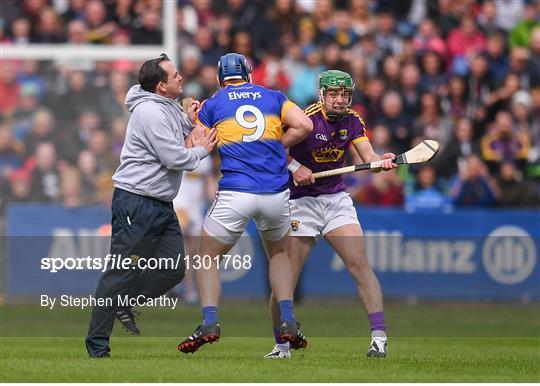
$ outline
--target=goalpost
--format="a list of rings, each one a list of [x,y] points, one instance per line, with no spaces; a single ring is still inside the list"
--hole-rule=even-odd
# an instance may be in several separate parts
[[[21,46],[6,44],[0,44],[0,59],[17,59],[22,60],[26,59],[45,60],[72,59],[90,59],[98,61],[110,61],[119,59],[132,60],[146,60],[152,58],[157,57],[162,53],[166,53],[173,63],[177,64],[177,29],[176,24],[177,2],[174,0],[163,1],[163,13],[162,17],[163,33],[163,43],[161,46],[153,45],[131,46],[111,45],[92,45],[56,44],[32,44]]]

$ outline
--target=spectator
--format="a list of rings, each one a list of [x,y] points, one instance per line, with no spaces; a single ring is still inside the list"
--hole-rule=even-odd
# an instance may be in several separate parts
[[[212,96],[214,93],[218,91],[218,85],[216,81],[216,65],[206,65],[201,68],[200,75],[200,82],[202,89],[202,93],[201,100],[204,100]]]
[[[218,45],[223,51],[227,51],[232,44],[232,36],[233,26],[232,17],[227,14],[223,14],[218,17],[215,28],[215,33],[216,41]]]
[[[397,56],[391,56],[389,55],[384,58],[382,68],[382,74],[386,84],[387,89],[395,90],[399,90],[399,85],[401,73],[401,64],[399,61]]]
[[[92,133],[88,143],[88,149],[92,152],[95,157],[97,161],[97,173],[106,172],[110,172],[115,170],[119,163],[119,159],[118,159],[112,155],[110,141],[109,136],[102,130],[97,130]]]
[[[439,155],[434,159],[433,163],[438,175],[447,179],[457,174],[458,170],[462,170],[466,168],[466,159],[472,155],[481,155],[480,145],[474,139],[472,122],[467,118],[460,118],[456,123],[453,134],[450,140],[441,150]]]
[[[259,84],[266,88],[277,89],[284,92],[288,90],[290,82],[283,68],[281,61],[281,54],[277,47],[269,50],[264,59],[253,72],[252,75],[254,83]]]
[[[463,77],[456,75],[452,76],[448,82],[448,93],[447,97],[443,99],[443,109],[445,114],[449,115],[452,120],[456,120],[464,116],[469,116],[467,110],[467,91],[465,79]]]
[[[514,120],[514,126],[517,132],[530,133],[533,131],[531,126],[532,122],[531,117],[532,101],[532,97],[527,91],[521,90],[514,94],[512,101],[512,108],[511,112]]]
[[[382,114],[382,101],[385,90],[385,84],[383,79],[379,77],[375,77],[368,80],[366,87],[365,95],[365,99],[362,103],[364,106],[366,112],[365,116],[365,120],[368,127],[375,125]]]
[[[199,69],[201,65],[201,55],[199,49],[195,46],[190,45],[184,48],[182,52],[181,64],[180,66],[184,80],[183,85],[184,95],[188,95],[197,99],[200,99],[203,91],[198,76]]]
[[[60,198],[61,202],[65,207],[70,208],[78,207],[84,204],[83,199],[81,185],[81,179],[80,174],[77,168],[71,167],[66,167],[61,171],[60,176]]]
[[[480,54],[476,54],[472,56],[470,66],[470,73],[468,79],[468,104],[467,109],[468,115],[477,120],[481,121],[485,119],[487,114],[485,107],[485,103],[490,93],[494,86],[489,76],[488,67],[488,63],[486,57]]]
[[[302,107],[306,107],[310,104],[316,102],[318,99],[317,91],[318,92],[317,80],[320,73],[324,71],[324,67],[320,65],[320,54],[318,50],[313,51],[307,56],[305,65],[303,65],[300,74],[294,79],[292,81],[291,87],[288,94],[293,101]]]
[[[516,169],[516,165],[510,160],[505,160],[500,164],[499,173],[496,179],[497,186],[500,192],[499,203],[501,207],[531,207],[538,206],[539,198],[536,190],[529,182],[525,181],[521,178],[521,173]]]
[[[451,31],[448,37],[448,49],[450,61],[450,68],[456,73],[463,75],[467,74],[469,61],[472,55],[479,53],[485,50],[486,46],[486,38],[478,29],[474,18],[471,14],[464,16],[461,21],[461,25]]]
[[[487,96],[485,103],[487,110],[487,116],[486,121],[491,123],[498,111],[511,109],[512,96],[521,88],[521,82],[519,76],[514,73],[508,73],[505,78],[503,85],[499,88],[495,90]]]
[[[531,139],[531,149],[529,153],[529,162],[536,165],[536,177],[540,179],[540,86],[532,90],[531,91],[532,106],[530,116],[531,114],[531,127],[530,131]]]
[[[112,151],[115,159],[119,159],[123,145],[124,144],[127,125],[127,118],[123,117],[117,117],[113,119],[111,124],[112,130],[111,128],[112,144]]]
[[[390,132],[386,126],[382,125],[376,125],[373,129],[370,134],[370,141],[374,150],[378,154],[382,154],[392,152],[394,152],[392,145]]]
[[[18,45],[26,45],[30,43],[31,39],[31,25],[30,20],[26,17],[17,17],[11,24],[11,29],[12,43]]]
[[[298,43],[300,46],[301,52],[304,57],[311,53],[315,48],[317,37],[317,30],[313,22],[310,18],[305,17],[301,19],[298,25]]]
[[[251,35],[246,31],[240,31],[234,34],[232,45],[234,52],[239,53],[245,56],[254,68],[258,66],[260,59],[256,55],[253,47]]]
[[[364,1],[353,1],[350,3],[351,9],[351,16],[352,14],[351,26],[353,30],[358,36],[363,37],[371,33],[375,30],[376,24],[376,19],[371,12],[369,7],[369,3]]]
[[[343,9],[339,9],[334,12],[332,24],[325,34],[325,38],[328,42],[337,43],[342,49],[350,49],[359,39],[359,37],[352,27],[351,17],[348,10]]]
[[[23,168],[15,171],[9,175],[9,190],[7,193],[7,197],[3,197],[3,201],[4,199],[9,202],[27,202],[31,200],[32,187],[31,180],[31,176],[29,172]],[[2,181],[3,186],[4,181]]]
[[[60,152],[60,158],[72,164],[76,163],[80,153],[87,145],[93,132],[97,131],[101,126],[101,115],[96,111],[88,107],[83,110],[79,116],[76,124],[61,129],[58,135],[58,143],[69,143],[71,146],[59,148]]]
[[[32,40],[32,43],[60,43],[65,41],[64,31],[61,19],[52,7],[48,7],[41,10],[39,14],[39,20],[35,28],[35,33]]]
[[[404,107],[407,115],[409,115],[409,120],[411,121],[418,115],[420,108],[420,72],[418,66],[414,63],[408,63],[401,66],[400,85],[400,90],[404,103]]]
[[[531,54],[528,71],[530,76],[530,87],[533,88],[540,86],[540,27],[536,27],[531,33]]]
[[[317,0],[316,3],[315,8],[312,14],[318,31],[323,34],[328,31],[331,26],[331,17],[334,11],[334,6],[332,0]]]
[[[112,70],[110,74],[109,88],[102,92],[100,98],[100,111],[103,113],[104,121],[110,123],[114,118],[129,115],[124,103],[128,88],[129,88],[129,80],[128,76],[125,72]]]
[[[299,44],[294,43],[285,48],[286,52],[282,60],[283,69],[287,77],[290,81],[296,78],[300,72],[302,67],[302,52]]]
[[[72,44],[83,44],[87,43],[88,28],[86,24],[83,20],[77,19],[70,21],[67,27],[67,43]]]
[[[284,47],[286,47],[295,41],[296,23],[301,16],[296,9],[294,0],[283,0],[275,2],[271,5],[267,6],[263,17],[254,32],[256,33],[256,40],[261,48],[266,50],[270,49],[278,43]]]
[[[376,39],[374,34],[369,33],[362,38],[360,44],[355,45],[352,51],[352,57],[362,57],[366,62],[366,69],[368,77],[373,77],[378,75],[380,63],[381,63],[384,57],[384,52],[377,46]]]
[[[528,132],[519,132],[513,129],[513,122],[510,113],[501,110],[496,116],[494,123],[488,132],[481,140],[482,153],[483,159],[490,163],[492,170],[496,170],[496,165],[504,160],[511,160],[516,162],[520,165],[520,169],[524,171],[524,168],[530,146],[530,140]]]
[[[40,109],[34,113],[31,132],[24,138],[25,157],[29,157],[35,153],[38,145],[43,142],[49,142],[56,146],[56,140],[54,132],[55,121],[52,112],[46,109]]]
[[[420,106],[421,104],[420,115],[414,120],[413,127],[413,132],[415,136],[422,138],[427,138],[437,140],[443,148],[448,142],[451,135],[452,125],[449,119],[442,115],[442,112],[439,98],[434,94],[427,93],[422,95]]]
[[[444,74],[442,68],[443,65],[441,56],[434,51],[428,51],[421,57],[422,69],[422,74],[420,84],[421,90],[424,92],[434,93],[441,97],[447,95],[448,89],[448,79]]]
[[[41,142],[36,146],[35,153],[35,165],[32,174],[31,200],[37,202],[57,202],[60,198],[60,176],[58,164],[56,156],[56,149],[54,144],[50,142]]]
[[[500,27],[508,33],[522,18],[523,14],[523,0],[497,0],[495,3],[497,10],[497,22]]]
[[[17,63],[12,61],[2,60],[1,67],[2,71],[2,75],[0,78],[0,114],[3,116],[10,116],[18,108],[20,101],[20,85],[17,81]]]
[[[212,8],[212,0],[199,0],[192,3],[195,10],[197,16],[197,20],[199,27],[199,29],[203,28],[207,28],[211,26],[214,21],[215,23],[216,15]]]
[[[530,74],[528,70],[529,69],[530,53],[529,49],[522,47],[517,46],[511,49],[510,54],[509,62],[510,66],[509,71],[514,73],[518,75],[520,80],[521,86],[523,88],[530,88]]]
[[[26,85],[25,87],[21,87],[20,98],[20,102],[18,108],[12,115],[12,120],[15,137],[20,139],[25,137],[32,129],[33,117],[40,107],[37,96],[37,92],[32,85]]]
[[[62,14],[62,18],[66,23],[70,23],[75,20],[80,20],[84,19],[85,15],[85,6],[86,0],[69,0],[69,4],[67,10]]]
[[[454,205],[460,207],[486,207],[493,206],[497,203],[496,194],[496,189],[489,176],[487,168],[478,156],[474,155],[470,155],[467,159],[465,168],[461,170],[459,174],[455,179],[452,185],[450,195]]]
[[[71,71],[80,71],[87,72],[93,70],[95,66],[95,64],[93,60],[89,58],[76,58],[58,57],[55,61],[56,65],[60,67],[62,72],[67,73]],[[88,38],[88,28],[86,24],[83,20],[76,19],[69,22],[67,26],[67,43],[69,44],[80,45],[89,43]]]
[[[136,22],[137,14],[134,8],[134,1],[132,0],[115,1],[111,8],[113,8],[112,13],[112,21],[116,23],[119,28],[129,32],[132,28],[135,22]]]
[[[216,43],[213,35],[210,29],[203,26],[198,28],[194,38],[195,42],[201,53],[201,65],[210,65],[215,66],[224,52]]]
[[[141,17],[142,21],[141,27],[134,29],[133,34],[131,40],[133,44],[138,45],[163,45],[163,39],[162,32],[160,28],[161,22],[161,18],[159,13],[151,9],[145,9],[142,13]]]
[[[451,31],[459,25],[459,19],[454,14],[454,5],[452,0],[438,0],[436,7],[429,7],[429,11],[435,23],[441,31],[442,37],[446,39]]]
[[[44,77],[40,71],[40,62],[36,60],[27,59],[22,62],[22,66],[17,76],[17,81],[21,86],[21,88],[33,94],[37,98],[38,102],[43,102],[45,98],[47,90],[47,86],[46,81]]]
[[[495,86],[498,87],[502,84],[505,77],[509,70],[509,63],[508,56],[506,52],[506,43],[504,35],[500,33],[495,33],[488,36],[486,57],[487,57],[489,72],[491,78]]]
[[[90,0],[85,3],[84,17],[89,29],[87,35],[87,39],[90,43],[99,44],[110,44],[112,40],[112,37],[117,28],[116,24],[114,22],[107,20],[106,10],[103,4],[100,0]]]
[[[377,45],[386,55],[397,55],[401,52],[402,46],[402,38],[395,32],[395,19],[391,12],[384,10],[378,14],[377,20],[376,39]]]
[[[403,101],[399,93],[395,91],[389,91],[384,94],[382,102],[382,113],[376,120],[376,124],[380,124],[388,127],[392,135],[392,142],[395,144],[397,152],[401,153],[408,150],[412,136],[411,127],[411,122],[403,110]]]
[[[536,27],[540,27],[540,22],[538,18],[539,13],[537,9],[537,5],[533,2],[525,3],[523,18],[518,24],[514,26],[510,32],[509,39],[509,43],[511,48],[520,47],[531,48],[531,33]]]
[[[66,93],[58,97],[54,108],[57,113],[60,127],[68,127],[74,125],[83,109],[87,107],[95,104],[97,93],[89,83],[87,74],[81,71],[71,71],[68,75],[68,88]]]
[[[413,41],[414,47],[418,54],[422,55],[424,52],[431,51],[435,52],[443,58],[446,54],[446,45],[443,39],[439,35],[437,28],[432,20],[427,18],[420,23],[418,30],[415,35]]]
[[[382,173],[378,173],[373,176],[371,183],[364,188],[359,195],[355,197],[355,201],[367,206],[374,205],[391,207],[403,205],[404,201],[403,184],[394,168],[392,170]]]
[[[14,170],[22,166],[24,153],[24,147],[22,143],[14,138],[12,128],[9,121],[2,120],[0,123],[0,176],[5,176],[9,174]]]
[[[498,23],[497,14],[497,8],[494,0],[484,0],[481,6],[481,10],[477,17],[477,21],[480,29],[489,39],[489,36],[503,31],[500,27]]]
[[[412,192],[406,195],[405,202],[405,207],[410,210],[423,209],[435,209],[444,207],[448,208],[449,204],[449,200],[437,182],[437,176],[435,168],[429,165],[421,166],[416,176],[416,181]]]

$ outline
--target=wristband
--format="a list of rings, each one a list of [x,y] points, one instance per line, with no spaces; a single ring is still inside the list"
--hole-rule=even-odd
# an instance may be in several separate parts
[[[294,173],[299,169],[301,165],[299,162],[294,159],[292,159],[292,160],[288,165],[288,170],[292,173]]]

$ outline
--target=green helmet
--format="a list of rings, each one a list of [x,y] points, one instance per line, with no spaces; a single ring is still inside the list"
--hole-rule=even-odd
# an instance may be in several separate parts
[[[324,99],[328,90],[331,89],[344,89],[350,91],[350,96],[347,107],[350,108],[352,104],[352,95],[355,85],[350,74],[339,70],[328,70],[318,75],[318,80],[319,98],[324,109],[325,107]],[[346,112],[338,113],[326,112],[327,116],[332,120],[341,120],[346,114]]]

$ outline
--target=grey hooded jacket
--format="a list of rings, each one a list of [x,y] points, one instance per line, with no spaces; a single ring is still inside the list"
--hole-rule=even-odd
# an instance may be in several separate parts
[[[204,147],[185,148],[184,136],[194,127],[181,107],[175,100],[145,91],[138,85],[134,85],[127,93],[125,103],[128,109],[132,114],[128,122],[125,141],[120,155],[120,165],[113,176],[115,187],[137,194],[151,197],[170,202],[174,199],[180,188],[183,170],[191,171],[197,167],[202,159],[209,154]]]

